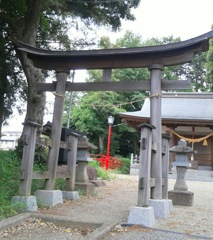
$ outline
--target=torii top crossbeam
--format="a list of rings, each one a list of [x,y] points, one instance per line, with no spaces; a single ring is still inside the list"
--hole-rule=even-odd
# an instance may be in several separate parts
[[[115,49],[93,50],[65,51],[58,51],[44,50],[32,47],[23,43],[20,43],[19,50],[27,53],[28,58],[32,60],[35,67],[43,69],[52,70],[91,69],[102,69],[125,68],[139,68],[148,67],[153,64],[160,64],[164,66],[168,66],[181,64],[192,61],[196,53],[197,54],[208,50],[209,46],[209,39],[213,37],[213,30],[200,36],[181,42],[164,45],[141,47]]]

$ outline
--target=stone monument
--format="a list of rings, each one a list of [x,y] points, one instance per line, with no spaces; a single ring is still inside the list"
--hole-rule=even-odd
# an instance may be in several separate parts
[[[169,199],[172,199],[174,205],[188,206],[192,206],[193,205],[194,193],[188,191],[188,187],[186,183],[185,177],[186,173],[188,167],[190,167],[190,162],[189,164],[187,154],[194,153],[193,149],[187,146],[185,140],[181,139],[178,143],[178,145],[171,148],[170,149],[169,151],[175,153],[176,155],[176,159],[174,163],[173,161],[173,166],[176,166],[177,176],[176,182],[174,186],[174,190],[168,192],[168,195]]]
[[[88,162],[93,160],[89,157],[89,150],[94,149],[98,148],[97,147],[89,142],[88,142],[87,138],[81,138],[79,142],[78,141],[77,159],[77,163],[78,163],[77,167],[76,176],[76,180],[75,185],[77,190],[82,190],[86,194],[92,195],[95,191],[95,185],[90,182],[89,180],[87,168],[88,166]]]

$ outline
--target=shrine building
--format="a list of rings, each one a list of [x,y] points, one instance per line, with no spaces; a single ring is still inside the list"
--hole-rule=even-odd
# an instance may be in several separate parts
[[[172,138],[170,142],[172,147],[177,144],[181,137],[187,141],[187,145],[193,148],[196,153],[191,156],[190,159],[195,168],[199,167],[206,169],[212,169],[213,165],[213,93],[180,93],[162,93],[162,133],[169,133]],[[148,96],[145,101],[141,111],[129,112],[120,114],[125,121],[130,126],[134,127],[136,129],[142,123],[150,123],[150,99]],[[170,160],[172,161],[174,160],[171,153]]]

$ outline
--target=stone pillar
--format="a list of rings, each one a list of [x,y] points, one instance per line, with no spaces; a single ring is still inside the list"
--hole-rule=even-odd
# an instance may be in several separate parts
[[[173,166],[176,166],[177,173],[177,177],[175,185],[173,191],[169,191],[169,198],[172,199],[174,205],[188,206],[192,206],[193,205],[194,193],[188,191],[188,187],[185,179],[187,168],[191,165],[188,161],[187,154],[194,153],[193,149],[187,146],[186,147],[186,143],[183,139],[178,142],[178,145],[171,148],[170,147],[170,152],[172,152],[176,154],[176,159],[174,163],[173,162]]]

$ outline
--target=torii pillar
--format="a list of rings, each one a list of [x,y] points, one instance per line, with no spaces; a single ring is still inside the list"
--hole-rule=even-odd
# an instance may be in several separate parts
[[[152,138],[153,138],[152,154],[151,161],[151,178],[155,178],[155,186],[151,188],[151,199],[162,199],[162,146],[161,127],[162,123],[161,116],[161,75],[163,68],[163,66],[158,64],[154,64],[149,67],[149,68],[151,75],[150,86],[151,84],[150,93],[150,124],[154,126]]]
[[[56,76],[57,80],[56,84],[55,99],[53,116],[52,125],[51,136],[50,136],[52,144],[51,145],[48,156],[47,170],[49,175],[48,179],[45,179],[45,190],[36,190],[36,196],[38,200],[38,203],[49,206],[54,206],[59,203],[63,203],[63,196],[62,191],[58,190],[54,190],[57,171],[58,161],[59,150],[61,135],[61,130],[63,113],[64,105],[64,100],[66,88],[66,83],[69,72],[70,71],[65,69],[56,71]]]
[[[151,164],[151,178],[154,179],[154,185],[150,191],[150,196],[149,207],[153,207],[155,216],[157,218],[165,218],[169,215],[170,211],[171,203],[168,199],[162,199],[162,128],[161,105],[161,94],[162,90],[161,85],[161,74],[163,70],[163,66],[160,64],[153,64],[148,68],[151,74],[150,85],[150,124],[156,128],[152,132],[152,137],[153,143],[152,147]]]
[[[52,125],[51,135],[52,145],[49,151],[48,160],[48,164],[47,169],[49,173],[49,178],[45,180],[45,189],[48,190],[54,190],[56,176],[57,170],[58,160],[60,141],[61,131],[63,112],[64,107],[65,89],[67,79],[69,72],[68,70],[64,70],[62,71],[58,71],[56,72],[56,76],[57,80],[56,85],[55,99],[53,116]]]

